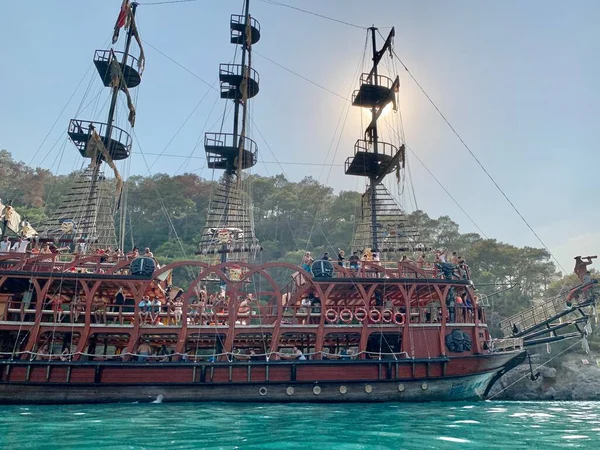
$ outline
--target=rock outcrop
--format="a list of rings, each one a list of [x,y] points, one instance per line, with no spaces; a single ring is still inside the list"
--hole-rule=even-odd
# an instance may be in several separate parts
[[[490,392],[488,398],[495,400],[585,400],[589,401],[600,400],[600,354],[575,351],[571,351],[554,359],[552,354],[540,353],[532,354],[531,359],[534,373],[540,373],[536,380],[532,381],[528,361],[515,368],[502,377],[494,386]],[[543,366],[538,367],[546,361],[550,361]]]

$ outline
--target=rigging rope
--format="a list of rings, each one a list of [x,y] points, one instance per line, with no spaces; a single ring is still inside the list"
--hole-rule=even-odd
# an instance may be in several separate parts
[[[497,189],[517,214],[556,263],[561,270],[565,273],[567,272],[545,243],[516,206],[496,181],[494,177],[490,173],[450,122],[437,105],[417,80],[397,54],[393,48],[391,51],[394,56],[401,64],[407,73],[424,95],[453,133],[458,139],[464,147]]]

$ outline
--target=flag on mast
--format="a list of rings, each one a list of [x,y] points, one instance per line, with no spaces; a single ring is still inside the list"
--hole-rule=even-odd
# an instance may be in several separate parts
[[[117,19],[115,24],[114,31],[112,39],[112,43],[115,44],[118,40],[120,29],[126,24],[129,8],[129,0],[123,0],[121,8]]]

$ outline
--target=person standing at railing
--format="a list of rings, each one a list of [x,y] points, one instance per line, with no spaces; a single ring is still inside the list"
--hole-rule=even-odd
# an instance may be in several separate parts
[[[353,271],[358,271],[359,267],[359,261],[360,259],[357,251],[354,251],[352,255],[348,259],[350,267]]]
[[[457,256],[457,252],[452,252],[451,260],[450,262],[455,265],[458,265],[459,263],[459,256]]]
[[[338,249],[338,265],[342,267],[344,266],[345,254],[344,250],[340,249]]]
[[[26,239],[22,239],[20,236],[15,243],[13,245],[11,249],[12,252],[21,253],[26,253],[27,249],[28,246],[30,241]]]
[[[419,269],[423,269],[425,266],[425,253],[421,253],[416,262]]]
[[[311,267],[314,260],[311,255],[311,252],[307,251],[303,257],[302,260],[302,268],[306,271],[310,273],[311,271]]]

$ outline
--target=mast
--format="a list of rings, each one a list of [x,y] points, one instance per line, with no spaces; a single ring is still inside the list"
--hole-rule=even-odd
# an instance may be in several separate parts
[[[402,234],[405,238],[415,232],[405,227],[405,218],[392,196],[381,183],[387,175],[404,167],[405,149],[404,145],[397,147],[380,139],[378,128],[378,122],[385,108],[391,103],[396,111],[396,98],[399,87],[399,77],[391,78],[379,74],[378,66],[387,51],[391,51],[395,28],[391,30],[381,49],[377,50],[376,27],[370,27],[372,47],[372,67],[370,71],[361,75],[359,89],[353,93],[352,102],[353,106],[368,109],[371,113],[371,120],[364,134],[364,139],[360,139],[355,143],[354,156],[347,159],[345,165],[345,174],[365,177],[369,179],[369,187],[363,197],[362,217],[355,235],[353,250],[366,251],[369,245],[372,252],[396,252],[404,249],[396,245],[400,239],[395,240],[393,245],[389,245],[390,234],[400,235],[398,228],[402,228]],[[384,245],[383,244],[384,237],[389,242]]]
[[[135,108],[129,90],[138,86],[141,82],[144,60],[141,42],[135,23],[135,16],[138,3],[124,0],[114,28],[113,45],[117,42],[120,28],[127,27],[124,52],[112,49],[96,50],[94,54],[94,64],[105,87],[111,87],[111,99],[106,122],[71,119],[68,130],[68,136],[83,157],[91,160],[90,164],[75,180],[70,192],[65,195],[57,210],[40,228],[40,235],[45,238],[58,240],[62,244],[70,245],[79,242],[84,242],[92,247],[104,248],[117,246],[115,223],[115,216],[120,210],[120,201],[123,185],[123,181],[116,166],[115,161],[127,159],[130,155],[132,140],[128,133],[114,124],[119,91],[126,95],[129,112],[129,122],[133,128],[135,120]],[[104,175],[102,165],[103,161],[113,170],[116,182],[116,190],[113,196],[109,191],[109,184]],[[133,37],[138,42],[140,54],[138,58],[132,56],[130,50]]]
[[[121,78],[119,84],[112,86],[112,93],[111,102],[108,113],[107,122],[107,131],[104,139],[106,148],[110,148],[114,117],[118,98],[118,94],[122,87],[123,79]],[[125,47],[120,63],[121,67],[125,67],[127,63],[127,59],[129,55],[131,42],[133,35],[134,27],[130,26],[127,32]],[[131,21],[135,20],[135,16],[138,5],[137,1],[136,2],[131,3]]]
[[[260,247],[255,237],[249,197],[242,189],[243,170],[253,167],[256,163],[258,150],[255,142],[246,136],[248,108],[248,101],[259,93],[259,75],[251,66],[251,48],[260,40],[260,25],[249,13],[250,0],[245,0],[244,15],[232,15],[230,19],[231,43],[241,47],[241,64],[219,64],[220,98],[234,101],[234,113],[232,133],[205,133],[205,145],[208,168],[224,170],[223,180],[218,186],[212,198],[206,225],[203,231],[198,253],[206,255],[220,254],[220,263],[228,262],[228,255],[234,253],[240,256],[247,253],[255,253]]]
[[[370,176],[371,200],[371,227],[374,232],[372,234],[372,251],[378,251],[378,239],[376,231],[377,227],[377,208],[372,206],[377,204],[377,196],[375,179]],[[378,73],[377,68],[378,62],[376,59],[377,52],[376,41],[376,33],[377,28],[371,27],[370,29],[372,36],[373,67],[371,81],[373,86],[378,86]],[[374,104],[371,110],[371,120],[373,125],[371,134],[373,153],[377,158],[378,152],[378,140],[377,117],[377,108]]]

